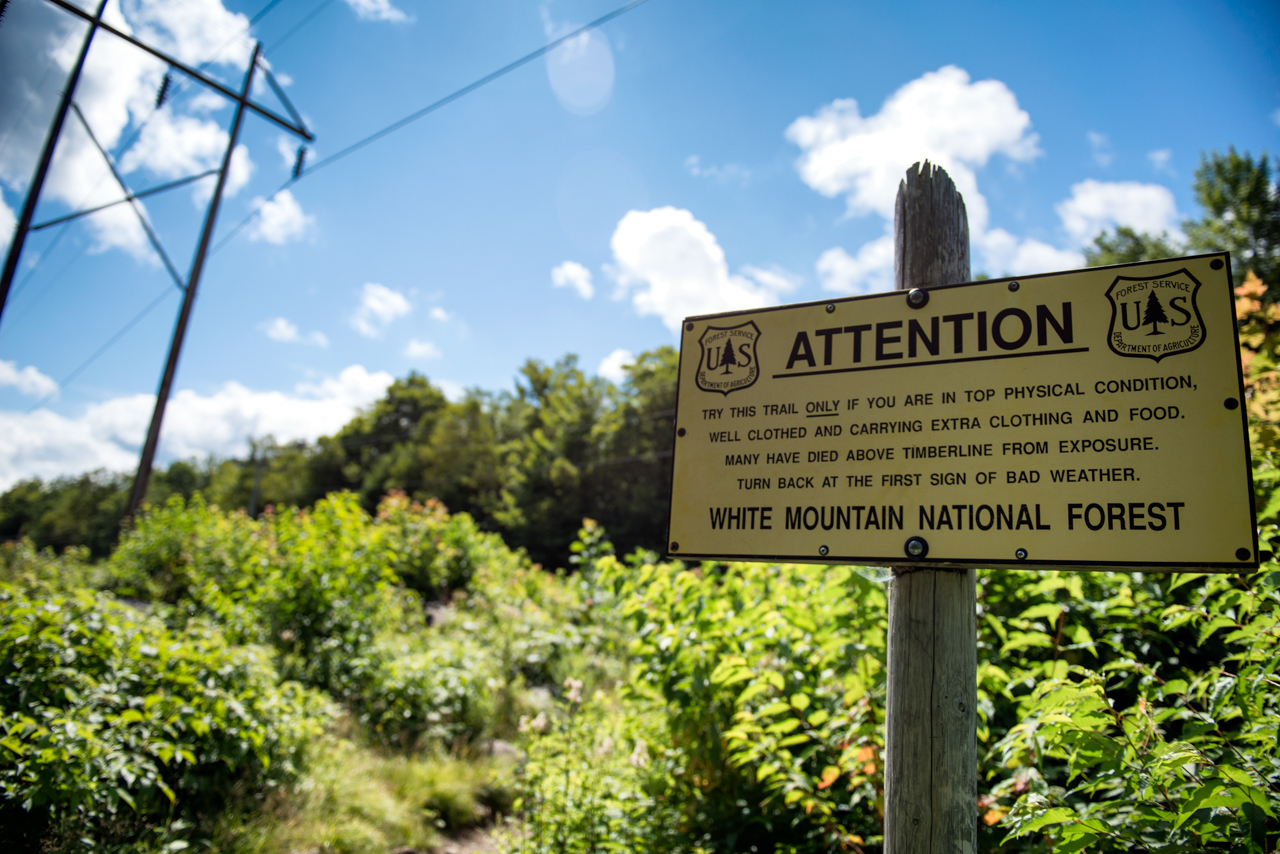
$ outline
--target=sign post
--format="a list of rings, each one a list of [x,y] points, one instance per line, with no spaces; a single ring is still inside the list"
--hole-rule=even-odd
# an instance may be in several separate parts
[[[888,590],[887,681],[885,751],[885,854],[974,854],[976,847],[977,806],[976,729],[977,679],[976,570],[972,568],[938,568],[895,566]],[[909,291],[968,281],[970,277],[968,222],[963,199],[946,172],[927,163],[911,167],[899,188],[895,206],[895,289]]]
[[[889,854],[974,851],[976,843],[976,568],[1239,572],[1257,568],[1258,554],[1247,430],[1229,261],[1225,253],[970,283],[964,204],[946,173],[927,164],[913,167],[900,187],[895,218],[895,293],[688,318],[682,332],[668,552],[674,558],[782,561],[893,566],[889,603],[885,851]]]

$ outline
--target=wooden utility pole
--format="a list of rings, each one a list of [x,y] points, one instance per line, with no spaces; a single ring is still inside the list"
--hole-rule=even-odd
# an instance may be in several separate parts
[[[888,667],[885,775],[885,854],[973,854],[976,849],[976,570],[950,570],[895,566],[888,596]],[[945,171],[926,162],[912,166],[899,187],[895,209],[895,287],[901,291],[969,281],[970,274],[968,223],[964,201]]]

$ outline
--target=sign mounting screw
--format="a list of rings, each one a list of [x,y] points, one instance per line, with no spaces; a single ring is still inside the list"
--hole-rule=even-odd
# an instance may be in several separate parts
[[[670,544],[669,552],[675,552],[679,551],[679,543],[673,540]]]
[[[1015,292],[1019,290],[1020,286],[1019,282],[1015,281],[1008,282],[1008,290],[1011,292]]]
[[[1252,555],[1251,550],[1246,548],[1240,548],[1236,550],[1236,556],[1238,560],[1245,561],[1249,560]]]
[[[821,545],[818,550],[821,556],[826,556],[829,552],[829,548],[825,545]]]
[[[912,288],[907,295],[907,301],[910,306],[917,309],[925,306],[929,300],[929,296],[928,292],[920,288]]]
[[[682,427],[677,429],[677,436],[682,437],[686,435],[686,429]]]
[[[1015,551],[1015,555],[1018,560],[1023,560],[1027,559],[1028,555],[1028,551],[1024,548],[1019,548]]]
[[[1234,398],[1227,398],[1224,402],[1225,408],[1229,410],[1234,410],[1238,408],[1239,404],[1238,400]]]
[[[905,552],[908,557],[919,559],[926,557],[928,553],[928,543],[924,538],[917,536],[913,536],[906,541],[904,548]]]
[[[833,313],[835,310],[835,305],[832,303],[826,305],[826,309],[825,309],[827,313]]]
[[[694,327],[694,324],[690,322],[691,323],[686,323],[686,331],[693,331]]]
[[[1210,263],[1211,269],[1218,270],[1222,269],[1224,265],[1223,259],[1213,259]]]

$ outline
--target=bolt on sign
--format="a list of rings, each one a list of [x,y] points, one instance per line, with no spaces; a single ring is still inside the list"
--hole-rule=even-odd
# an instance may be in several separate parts
[[[1257,567],[1258,554],[1248,438],[1229,258],[1214,254],[689,318],[683,323],[668,551],[672,557],[955,566],[1239,570]]]

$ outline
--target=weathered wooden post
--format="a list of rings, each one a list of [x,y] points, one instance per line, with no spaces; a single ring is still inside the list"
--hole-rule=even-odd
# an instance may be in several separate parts
[[[976,570],[949,570],[896,566],[888,595],[888,668],[885,775],[885,854],[972,854],[976,848]],[[907,290],[969,281],[970,274],[969,237],[965,203],[946,171],[927,162],[912,166],[899,187],[895,210],[895,288]]]

